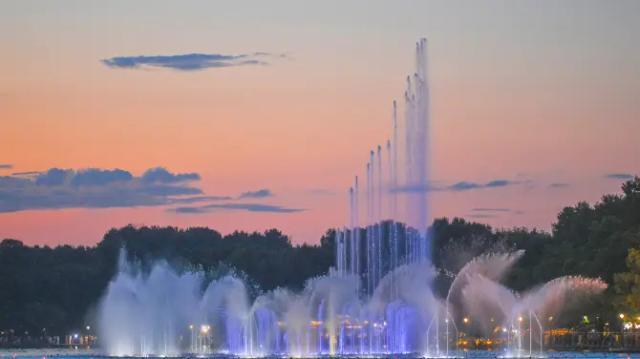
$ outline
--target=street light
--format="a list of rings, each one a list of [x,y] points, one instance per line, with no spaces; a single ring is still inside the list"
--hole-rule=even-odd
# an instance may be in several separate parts
[[[626,316],[622,313],[620,313],[619,316],[619,318],[623,320],[625,317]]]

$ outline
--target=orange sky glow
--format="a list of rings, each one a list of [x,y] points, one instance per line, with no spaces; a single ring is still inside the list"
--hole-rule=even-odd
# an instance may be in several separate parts
[[[316,243],[328,228],[344,225],[348,217],[346,192],[354,175],[363,173],[369,149],[390,137],[392,100],[401,98],[405,76],[411,71],[413,44],[420,36],[428,37],[431,96],[432,181],[446,183],[509,180],[515,184],[502,188],[435,192],[430,196],[431,217],[457,216],[499,227],[527,226],[549,230],[559,209],[580,200],[595,201],[604,193],[617,193],[623,180],[608,175],[640,174],[640,52],[634,38],[640,31],[638,2],[601,3],[584,1],[538,4],[534,2],[491,2],[446,6],[444,2],[372,2],[370,11],[363,15],[355,2],[345,2],[336,15],[337,2],[321,2],[306,8],[294,1],[279,1],[245,12],[237,3],[215,6],[194,1],[176,3],[114,2],[110,5],[68,0],[55,5],[23,0],[4,3],[0,15],[0,160],[0,176],[52,168],[121,168],[139,177],[147,169],[160,166],[174,173],[197,172],[202,179],[192,184],[207,195],[234,196],[249,191],[268,188],[274,195],[252,201],[305,210],[289,214],[222,210],[191,214],[171,212],[171,205],[139,205],[114,208],[59,208],[0,211],[0,238],[16,238],[32,244],[95,244],[109,228],[130,224],[141,225],[207,226],[220,231],[282,229],[296,243]],[[244,65],[188,71],[153,67],[126,69],[106,66],[102,60],[118,56],[170,55],[196,53],[241,54],[265,51],[274,54],[264,65]],[[484,214],[473,208],[505,209]],[[5,199],[0,185],[0,209]]]

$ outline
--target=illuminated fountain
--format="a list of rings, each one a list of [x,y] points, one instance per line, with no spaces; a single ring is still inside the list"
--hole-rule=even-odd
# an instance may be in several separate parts
[[[149,273],[144,274],[134,265],[128,264],[121,255],[118,274],[110,284],[99,309],[99,332],[103,347],[111,355],[131,355],[230,354],[250,357],[280,355],[302,357],[313,357],[329,355],[354,356],[382,356],[390,354],[406,354],[430,357],[456,357],[461,353],[456,346],[460,327],[478,323],[488,337],[497,330],[506,342],[505,357],[527,357],[541,355],[543,329],[540,319],[555,316],[571,301],[568,296],[597,294],[607,286],[602,281],[579,277],[561,277],[523,294],[518,294],[498,283],[499,279],[520,256],[521,252],[483,255],[466,264],[454,279],[448,298],[435,298],[430,287],[436,271],[425,261],[400,265],[385,275],[370,296],[360,291],[362,279],[356,275],[341,274],[334,270],[328,275],[310,279],[301,293],[295,293],[285,289],[276,289],[251,300],[245,283],[231,274],[210,282],[204,289],[205,275],[201,272],[178,273],[164,263],[156,263]],[[465,318],[456,320],[464,312]]]
[[[541,286],[518,294],[494,280],[486,277],[479,273],[474,273],[462,291],[462,298],[466,311],[475,317],[486,322],[488,317],[500,325],[507,343],[506,356],[511,357],[527,357],[543,354],[543,325],[540,318],[552,318],[558,314],[565,308],[581,298],[599,293],[605,290],[608,285],[599,279],[594,279],[577,276],[567,276],[554,279]]]
[[[99,331],[103,346],[109,355],[163,355],[223,353],[245,356],[287,355],[309,357],[324,355],[350,355],[421,352],[426,346],[426,323],[430,323],[434,311],[441,305],[433,296],[429,285],[435,272],[425,263],[415,263],[398,267],[383,278],[370,297],[359,293],[360,278],[352,275],[341,275],[336,272],[309,280],[301,294],[279,289],[263,294],[251,302],[245,284],[234,276],[226,276],[212,282],[203,291],[204,273],[176,273],[164,263],[156,263],[148,275],[121,259],[118,274],[110,284],[99,310]]]
[[[446,313],[461,312],[473,319],[475,327],[487,338],[495,337],[496,332],[505,342],[504,357],[544,357],[543,337],[544,329],[541,318],[553,318],[569,306],[574,305],[586,297],[598,294],[606,289],[607,285],[602,280],[573,276],[567,276],[554,279],[540,286],[519,294],[499,283],[506,273],[523,256],[524,250],[508,253],[489,253],[475,258],[463,266],[451,284],[445,303]],[[463,325],[468,325],[470,320],[466,315],[463,320]]]
[[[323,356],[385,356],[393,353],[433,357],[453,357],[461,355],[456,344],[468,318],[460,322],[461,315],[472,314],[474,321],[490,320],[486,327],[493,329],[499,324],[506,332],[510,355],[533,355],[534,333],[542,334],[542,327],[537,318],[559,310],[566,294],[572,291],[595,293],[604,287],[600,281],[574,277],[561,278],[521,296],[498,283],[506,271],[522,256],[522,252],[486,255],[477,258],[466,264],[453,281],[446,298],[435,298],[431,284],[436,275],[430,259],[431,245],[428,232],[428,160],[429,94],[426,66],[426,39],[416,43],[416,73],[408,78],[404,99],[404,121],[398,122],[397,107],[393,102],[391,138],[369,152],[366,173],[365,201],[361,201],[358,176],[349,191],[349,216],[347,225],[335,233],[335,266],[327,275],[310,279],[300,293],[278,289],[253,297],[243,281],[231,274],[209,282],[203,272],[177,272],[165,263],[156,263],[148,273],[120,258],[117,274],[108,287],[99,307],[99,336],[103,349],[110,355],[209,355],[318,357]],[[525,349],[525,330],[529,342],[528,353]],[[360,224],[361,212],[365,212],[364,226]],[[538,328],[532,325],[535,318]]]

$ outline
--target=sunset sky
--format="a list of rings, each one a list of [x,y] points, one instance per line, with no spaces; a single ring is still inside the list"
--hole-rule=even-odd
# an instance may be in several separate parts
[[[413,71],[414,42],[427,37],[431,96],[432,182],[450,185],[462,182],[476,184],[462,190],[433,191],[430,196],[432,217],[457,216],[499,227],[526,226],[549,230],[559,210],[580,200],[595,201],[606,193],[616,193],[624,180],[640,172],[640,1],[297,1],[48,1],[8,0],[0,6],[0,238],[16,238],[30,244],[95,244],[109,228],[129,225],[207,226],[220,231],[282,229],[296,243],[316,243],[327,228],[344,225],[348,217],[346,191],[356,173],[361,175],[370,149],[390,137],[392,100],[401,98],[405,76]],[[501,186],[481,186],[499,179]]]

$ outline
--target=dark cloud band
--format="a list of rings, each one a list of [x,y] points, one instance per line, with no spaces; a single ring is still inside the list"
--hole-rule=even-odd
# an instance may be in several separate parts
[[[634,179],[633,178],[635,177],[631,174],[625,173],[609,173],[611,174],[606,174],[605,177],[609,179],[624,180]]]
[[[220,210],[236,210],[252,212],[275,213],[291,213],[304,211],[304,209],[296,208],[290,208],[276,205],[249,203],[224,203],[220,204],[212,204],[196,207],[177,207],[168,210],[170,211],[185,214],[190,214],[205,213]]]
[[[392,192],[407,193],[414,193],[434,191],[463,191],[480,189],[505,187],[521,183],[523,182],[501,179],[497,179],[484,183],[464,181],[457,182],[450,185],[431,185],[431,184],[424,186],[402,186],[391,190]]]
[[[266,189],[261,189],[253,191],[249,191],[241,193],[239,196],[240,199],[249,198],[262,198],[271,197],[274,195],[271,190],[264,188]]]
[[[8,212],[36,209],[127,207],[164,205],[176,203],[181,200],[193,202],[200,200],[213,200],[212,196],[200,196],[202,191],[190,183],[199,179],[199,175],[194,173],[172,173],[161,167],[147,170],[142,176],[138,177],[123,169],[104,169],[92,168],[79,170],[52,168],[44,172],[32,172],[30,176],[16,175],[0,177],[0,212]],[[183,198],[182,196],[197,196]]]
[[[202,70],[210,68],[219,68],[250,65],[269,65],[268,59],[275,57],[282,57],[282,55],[273,55],[269,53],[261,52],[257,52],[249,54],[232,55],[220,54],[190,53],[191,54],[140,56],[122,56],[114,57],[102,60],[102,63],[110,67],[115,68],[135,69],[145,67],[152,67],[167,68],[182,71],[193,71]]]
[[[449,190],[456,191],[463,191],[476,189],[489,188],[505,187],[516,183],[513,181],[501,179],[498,179],[485,183],[468,182],[466,181],[458,182],[448,187]]]

